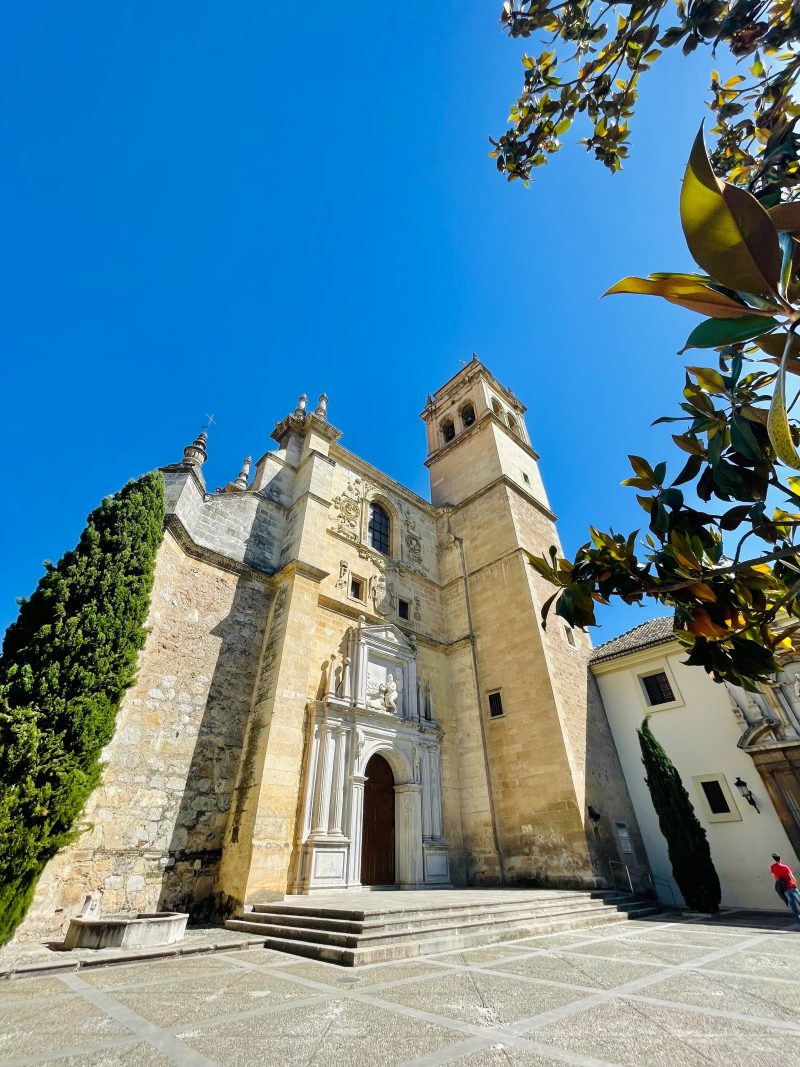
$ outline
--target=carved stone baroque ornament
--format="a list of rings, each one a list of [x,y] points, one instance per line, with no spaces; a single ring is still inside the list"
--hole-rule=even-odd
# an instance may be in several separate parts
[[[349,484],[341,494],[334,498],[332,507],[339,514],[334,519],[334,530],[349,539],[357,542],[359,538],[359,527],[362,495],[360,478],[356,478],[353,482]]]

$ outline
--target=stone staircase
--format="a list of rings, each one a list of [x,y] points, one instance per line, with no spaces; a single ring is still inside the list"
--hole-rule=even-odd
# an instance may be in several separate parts
[[[225,924],[230,929],[264,936],[265,947],[348,966],[410,958],[425,954],[589,927],[659,914],[659,906],[616,891],[439,890],[434,892],[397,892],[333,894],[329,897],[287,897],[281,902],[253,906]]]

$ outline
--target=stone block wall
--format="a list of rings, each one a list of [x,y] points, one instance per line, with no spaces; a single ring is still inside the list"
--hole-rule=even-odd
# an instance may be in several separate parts
[[[268,600],[264,583],[190,559],[167,531],[158,556],[148,625],[149,631],[136,682],[123,699],[114,736],[103,755],[106,766],[102,784],[89,799],[84,819],[89,828],[46,867],[27,917],[17,934],[19,941],[60,937],[86,892],[101,888],[103,912],[185,909],[200,917],[212,910],[225,831],[262,640]]]

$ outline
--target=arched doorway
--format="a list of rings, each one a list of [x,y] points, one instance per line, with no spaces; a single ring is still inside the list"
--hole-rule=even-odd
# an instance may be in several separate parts
[[[395,809],[394,778],[390,765],[381,755],[376,754],[371,757],[365,768],[364,807],[361,867],[361,885],[393,885],[395,881]]]

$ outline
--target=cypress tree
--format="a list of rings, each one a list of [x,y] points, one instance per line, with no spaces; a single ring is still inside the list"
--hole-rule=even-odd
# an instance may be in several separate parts
[[[146,637],[144,626],[148,610],[157,550],[162,540],[165,509],[162,476],[154,471],[127,485],[92,512],[78,544],[55,565],[49,563],[32,597],[21,602],[19,617],[6,631],[0,662],[0,945],[9,939],[24,916],[44,866],[58,850],[78,835],[77,821],[102,775],[101,751],[113,736],[115,717],[124,692],[134,681],[138,656]]]
[[[693,806],[677,770],[651,731],[648,719],[645,719],[637,732],[646,773],[646,780],[662,833],[667,842],[669,857],[676,882],[687,904],[691,909],[703,912],[717,912],[721,897],[720,883],[712,859],[705,831],[696,817]]]

